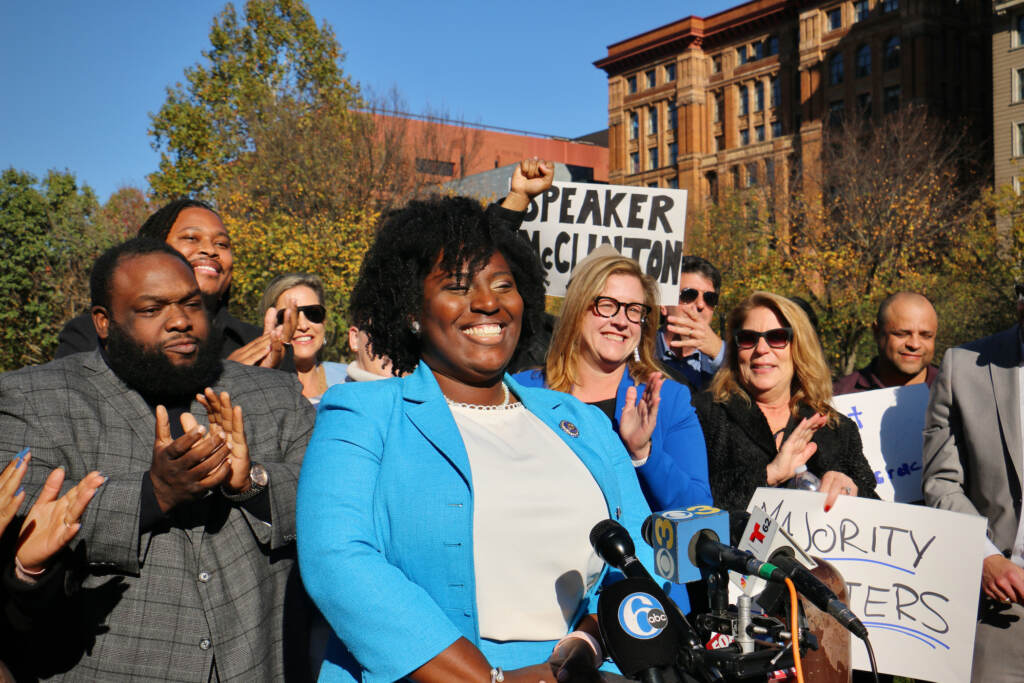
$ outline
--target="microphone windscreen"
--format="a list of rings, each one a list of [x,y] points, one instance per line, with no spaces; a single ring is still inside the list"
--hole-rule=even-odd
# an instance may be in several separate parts
[[[652,580],[635,578],[626,578],[602,590],[598,605],[598,621],[607,653],[627,678],[635,678],[638,673],[651,669],[665,668],[673,665],[682,646],[681,636],[670,619],[667,610],[672,609],[665,594]]]
[[[691,546],[701,531],[713,532],[717,540],[728,539],[730,535],[729,513],[716,508],[702,505],[679,510],[662,511],[651,515],[645,523],[642,531],[644,539],[654,550],[654,562],[657,575],[673,583],[685,583],[702,579],[701,572],[691,554]]]

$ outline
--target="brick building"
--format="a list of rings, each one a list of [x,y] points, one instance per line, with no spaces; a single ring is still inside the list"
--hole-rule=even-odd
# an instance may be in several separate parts
[[[874,122],[889,111],[906,103],[926,104],[932,112],[950,120],[971,122],[978,142],[990,139],[991,103],[990,0],[752,0],[706,18],[691,16],[613,44],[595,65],[609,74],[609,183],[684,188],[690,190],[690,209],[698,209],[727,189],[767,184],[783,194],[794,190],[795,171],[815,166],[820,154],[823,127],[856,110]]]

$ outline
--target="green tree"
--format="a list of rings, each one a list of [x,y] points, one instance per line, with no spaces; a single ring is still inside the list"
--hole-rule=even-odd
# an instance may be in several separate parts
[[[183,195],[194,195],[211,199],[220,173],[249,154],[260,152],[253,135],[283,111],[303,117],[325,115],[339,121],[360,104],[357,87],[350,82],[341,69],[342,52],[329,25],[318,26],[301,0],[248,0],[241,18],[230,2],[214,20],[210,33],[211,48],[202,53],[206,61],[185,70],[186,82],[168,88],[166,102],[152,118],[153,145],[161,154],[159,169],[148,177],[154,196],[164,200]]]
[[[100,207],[91,188],[79,185],[71,173],[50,171],[41,183],[31,174],[10,168],[0,174],[0,247],[5,255],[0,272],[0,371],[48,361],[56,346],[57,334],[66,320],[82,310],[88,302],[88,271],[98,252],[112,241],[112,237],[96,227],[94,219]]]

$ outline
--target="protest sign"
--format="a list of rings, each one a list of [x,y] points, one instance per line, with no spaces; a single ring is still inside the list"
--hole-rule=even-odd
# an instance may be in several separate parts
[[[678,303],[679,273],[683,250],[687,194],[685,190],[563,182],[557,182],[549,189],[532,200],[520,229],[540,257],[549,281],[547,293],[553,296],[564,296],[571,273],[577,263],[602,244],[608,243],[625,256],[633,259],[658,283],[660,303],[668,305]]]
[[[853,420],[859,428],[864,454],[876,476],[876,493],[884,500],[900,502],[914,502],[924,499],[921,491],[922,469],[922,436],[930,389],[924,383],[842,395],[834,397],[832,403],[837,411]]]
[[[968,681],[970,677],[986,524],[984,518],[925,507],[842,496],[828,513],[823,511],[824,494],[773,488],[758,488],[749,508],[760,507],[780,524],[804,552],[832,563],[845,577],[849,593],[848,605],[868,628],[880,672],[943,683]],[[855,640],[852,647],[854,668],[871,670],[865,647]]]

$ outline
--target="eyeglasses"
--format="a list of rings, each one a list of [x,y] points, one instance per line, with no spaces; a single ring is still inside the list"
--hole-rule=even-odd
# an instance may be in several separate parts
[[[745,329],[738,330],[734,335],[734,341],[739,349],[751,349],[757,346],[761,338],[764,338],[769,347],[779,349],[784,348],[791,342],[793,335],[793,330],[789,327],[780,327],[761,332]]]
[[[717,305],[719,298],[718,292],[712,291],[706,291],[702,292],[694,288],[684,288],[679,291],[679,304],[689,304],[695,302],[699,295],[702,295],[705,303],[708,307],[713,308]]]
[[[594,300],[594,307],[597,314],[602,317],[608,318],[612,318],[616,316],[621,308],[625,308],[625,314],[628,321],[637,324],[643,324],[647,316],[651,311],[651,307],[641,303],[631,303],[621,302],[611,297],[597,296]]]
[[[318,304],[316,305],[300,306],[296,308],[298,314],[303,314],[310,323],[317,324],[324,322],[326,315],[326,310],[324,306]],[[277,325],[282,325],[284,322],[284,317],[286,308],[277,309],[276,317]]]

